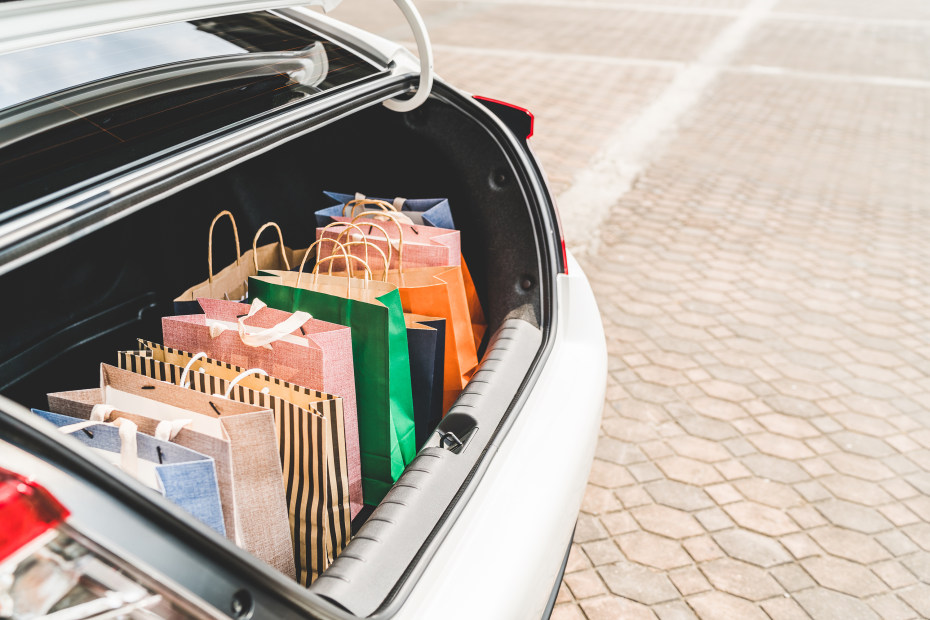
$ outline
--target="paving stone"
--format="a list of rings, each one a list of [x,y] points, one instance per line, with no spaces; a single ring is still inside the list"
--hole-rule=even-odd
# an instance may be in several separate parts
[[[599,571],[610,591],[619,596],[648,605],[664,602],[678,598],[679,592],[665,574],[648,568],[627,563],[619,563],[606,567],[602,567]]]
[[[755,478],[733,482],[734,487],[747,499],[754,502],[761,503],[776,508],[784,509],[799,505],[802,501],[801,496],[789,486],[766,479]]]
[[[821,435],[819,430],[806,420],[792,416],[779,413],[771,413],[760,416],[756,416],[756,420],[770,432],[790,438],[801,439],[815,438]]]
[[[556,605],[567,602],[572,603],[575,601],[567,585],[564,582],[560,584],[556,599]]]
[[[595,459],[593,463],[591,472],[589,476],[589,482],[605,488],[615,488],[628,485],[636,482],[623,466],[599,459]]]
[[[606,592],[606,588],[596,570],[591,569],[565,575],[565,582],[568,586],[575,599],[579,600],[603,594]]]
[[[806,481],[811,477],[800,467],[792,461],[761,454],[751,454],[741,459],[743,463],[757,476],[782,482],[788,484]]]
[[[604,597],[583,601],[581,605],[587,620],[614,620],[618,618],[629,618],[633,620],[655,620],[656,616],[649,608],[633,601],[617,597]]]
[[[584,552],[582,548],[576,541],[572,543],[566,567],[566,573],[569,573],[589,568],[591,564]]]
[[[641,486],[628,486],[614,491],[614,493],[625,508],[632,508],[636,506],[644,505],[652,503],[652,500]]]
[[[647,566],[666,570],[691,564],[691,558],[682,548],[679,543],[647,532],[634,532],[618,537],[617,542],[624,555],[630,560]]]
[[[722,481],[723,479],[717,471],[710,465],[696,460],[683,457],[669,457],[660,460],[656,463],[668,478],[684,483],[700,486]]]
[[[555,605],[551,616],[551,620],[585,620],[584,614],[578,606],[578,605],[572,602],[573,603],[568,603]]]
[[[714,505],[714,501],[709,497],[705,491],[699,487],[664,479],[651,482],[645,485],[645,490],[657,503],[691,512],[710,507]]]
[[[797,531],[798,527],[785,513],[779,510],[753,502],[739,502],[726,505],[723,508],[731,518],[743,528],[771,536],[780,536]]]
[[[700,569],[715,588],[722,591],[754,601],[758,601],[782,594],[783,590],[779,584],[763,570],[747,563],[729,558],[724,558],[699,565]]]
[[[891,555],[878,543],[870,536],[858,532],[830,526],[809,530],[808,534],[829,554],[862,564],[869,564],[880,561],[890,559]]]
[[[878,481],[887,479],[893,477],[894,473],[880,462],[873,458],[868,458],[853,454],[843,453],[835,453],[825,456],[826,460],[830,463],[837,472],[870,481]]]
[[[867,600],[870,607],[884,620],[914,620],[918,617],[913,609],[899,598],[893,594],[888,594],[880,595]]]
[[[930,585],[924,583],[920,583],[901,590],[897,594],[902,599],[923,618],[930,618]]]
[[[737,528],[716,533],[713,537],[720,547],[731,557],[765,568],[790,561],[792,557],[777,541],[765,536]]]
[[[869,534],[873,534],[893,528],[892,524],[875,509],[839,500],[832,500],[814,505],[827,520],[837,526]]]
[[[808,505],[803,505],[786,509],[788,514],[802,529],[808,529],[824,525],[828,522],[812,507]]]
[[[789,598],[775,598],[761,603],[761,607],[772,620],[806,620],[810,618],[795,601]]]
[[[627,466],[627,469],[637,482],[643,483],[664,478],[662,473],[653,463],[647,462],[645,463],[638,463]]]
[[[815,620],[841,618],[845,620],[878,620],[879,618],[867,604],[856,598],[837,592],[821,588],[815,588],[795,593],[794,598],[809,615]]]
[[[597,515],[621,509],[622,505],[611,490],[589,485],[586,489],[585,494],[582,501],[581,510],[588,514]]]
[[[728,515],[719,508],[715,507],[698,512],[695,516],[701,524],[708,532],[712,532],[728,528],[733,526],[733,522]]]
[[[753,604],[743,599],[721,592],[710,592],[695,596],[688,599],[688,603],[701,620],[767,620],[766,614]]]
[[[638,530],[639,526],[630,513],[626,510],[618,512],[610,513],[600,516],[600,521],[610,535],[613,536],[633,531]]]
[[[700,415],[690,415],[692,416],[677,418],[678,422],[686,431],[692,435],[715,441],[720,441],[737,436],[738,432],[727,422]]]
[[[798,533],[790,534],[779,539],[782,545],[797,559],[820,555],[822,552],[820,547],[812,540],[808,534],[799,531]]]
[[[865,567],[843,559],[827,556],[805,558],[801,563],[805,570],[822,586],[857,597],[874,595],[885,590],[884,584]]]
[[[904,532],[913,542],[926,551],[930,551],[930,523],[918,523],[902,528]]]
[[[841,449],[863,456],[873,458],[881,458],[894,455],[897,452],[890,445],[881,439],[861,434],[847,431],[832,433],[831,438]]]
[[[688,596],[697,593],[706,591],[711,589],[711,585],[700,571],[696,567],[689,566],[669,572],[669,578],[683,596]]]
[[[635,445],[609,437],[601,437],[598,441],[596,452],[596,458],[604,460],[619,465],[629,465],[633,463],[643,462],[647,459]]]
[[[919,550],[912,540],[899,530],[892,530],[894,531],[885,532],[876,536],[876,540],[891,553],[897,557],[899,557]]]
[[[706,397],[691,399],[690,404],[699,413],[708,417],[723,421],[732,421],[744,418],[748,415],[747,411],[738,404],[715,398]]]
[[[748,469],[737,460],[732,459],[727,461],[715,463],[714,465],[718,472],[727,480],[734,480],[746,478],[752,475]]]
[[[907,562],[913,558],[927,558],[922,554],[916,554],[904,559],[900,562],[893,560],[879,563],[871,567],[873,572],[892,589],[897,589],[911,585],[917,581],[916,575],[926,582],[926,577],[930,575],[930,566],[918,559],[916,565]],[[902,563],[909,567],[905,568]]]
[[[622,559],[622,555],[613,540],[607,539],[582,544],[582,548],[592,564],[596,567],[613,563]]]
[[[809,588],[816,584],[807,573],[796,563],[784,564],[771,568],[769,572],[782,586],[789,593],[795,592]]]
[[[694,620],[697,618],[689,607],[682,601],[674,601],[654,606],[653,610],[660,620]]]
[[[725,460],[731,457],[725,448],[716,442],[698,437],[685,435],[683,436],[669,439],[667,443],[672,450],[681,456],[690,458],[709,463]]]
[[[633,516],[644,530],[670,538],[679,539],[702,534],[704,530],[689,513],[662,505],[654,504],[636,508],[631,511]]]
[[[702,562],[718,558],[724,556],[723,552],[717,544],[708,536],[702,536],[685,540],[683,543],[684,548],[691,556],[695,562]]]
[[[879,511],[896,526],[901,526],[913,524],[922,521],[919,517],[902,505],[898,504],[890,504],[886,506],[879,507]]]
[[[747,438],[761,452],[770,456],[777,457],[791,461],[815,456],[814,452],[802,441],[770,433],[755,434]]]

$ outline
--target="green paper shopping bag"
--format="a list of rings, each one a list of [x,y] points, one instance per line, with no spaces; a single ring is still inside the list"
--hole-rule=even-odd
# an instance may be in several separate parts
[[[303,262],[299,271],[263,271],[249,279],[249,298],[259,298],[270,307],[291,312],[304,311],[318,319],[351,327],[364,502],[371,505],[377,505],[415,456],[416,450],[409,356],[405,321],[399,292],[396,286],[382,282],[319,274],[317,264],[312,275],[302,274]],[[312,244],[304,257],[304,262],[314,248]]]

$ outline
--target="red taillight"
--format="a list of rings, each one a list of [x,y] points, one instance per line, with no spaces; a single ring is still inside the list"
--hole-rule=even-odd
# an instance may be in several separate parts
[[[566,245],[564,237],[561,242],[562,255],[563,265],[563,273],[567,275],[568,273],[568,267],[567,254]]]
[[[0,467],[0,562],[6,559],[26,545],[49,530],[55,528],[68,517],[69,512],[41,486]]]
[[[473,98],[481,103],[490,110],[506,125],[518,136],[523,137],[528,140],[534,134],[534,125],[535,121],[534,116],[530,111],[522,107],[509,103],[485,97],[474,95]]]

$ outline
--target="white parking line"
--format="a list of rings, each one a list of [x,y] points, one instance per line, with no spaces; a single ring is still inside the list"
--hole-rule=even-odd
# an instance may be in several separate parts
[[[623,3],[600,0],[470,0],[469,4],[508,5],[534,6],[555,8],[645,12],[684,15],[709,16],[735,18],[741,15],[743,10],[739,9],[714,8],[677,5],[664,5],[637,3]],[[930,28],[930,19],[883,18],[857,17],[841,15],[795,12],[771,12],[767,19],[879,26]],[[462,0],[432,0],[436,2],[444,2],[461,5]]]
[[[595,156],[591,164],[577,176],[572,186],[558,198],[559,207],[566,236],[574,252],[596,251],[597,238],[588,231],[598,230],[607,217],[611,208],[632,186],[635,180],[666,143],[676,134],[679,121],[698,104],[712,83],[758,24],[768,16],[776,0],[752,0],[741,12],[738,18],[720,33],[695,63],[687,65],[647,108],[607,138],[607,147]]]
[[[544,52],[521,49],[489,48],[481,48],[458,45],[444,44],[433,44],[433,50],[501,58],[515,58],[533,60],[558,61],[569,61],[586,64],[595,63],[618,66],[668,68],[677,69],[682,67],[687,63],[680,61],[664,60],[629,57],[617,57],[598,55]],[[414,51],[416,47],[414,42],[406,41],[401,43]]]

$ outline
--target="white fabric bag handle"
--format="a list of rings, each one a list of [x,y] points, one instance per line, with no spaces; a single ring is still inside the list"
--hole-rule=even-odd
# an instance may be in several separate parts
[[[162,420],[156,427],[154,435],[155,438],[164,441],[172,441],[181,430],[192,423],[192,420],[188,419],[179,419],[177,420]]]
[[[180,379],[179,385],[186,388],[190,387],[190,383],[186,379],[194,364],[199,359],[205,359],[208,357],[205,352],[198,352],[193,356],[185,366]],[[203,368],[201,368],[201,372],[203,372]]]
[[[266,371],[260,368],[252,368],[241,373],[230,382],[223,397],[229,399],[235,386],[243,379],[255,373],[260,373],[265,376],[271,376]],[[261,389],[261,393],[267,394],[271,391],[267,386]]]
[[[243,344],[252,347],[263,347],[270,348],[270,344],[286,337],[304,325],[313,315],[303,311],[294,312],[289,318],[274,326],[249,333],[244,321],[253,316],[262,309],[268,307],[261,300],[255,299],[246,315],[238,318],[238,333]],[[209,325],[211,337],[215,338],[225,331],[226,327],[215,322]]]
[[[119,428],[120,446],[120,469],[135,478],[139,479],[139,463],[137,441],[137,434],[138,426],[133,422],[124,418],[119,418],[113,423]]]

